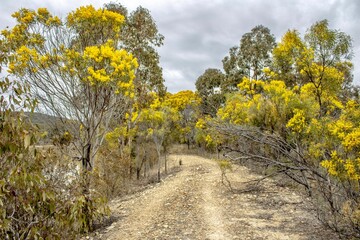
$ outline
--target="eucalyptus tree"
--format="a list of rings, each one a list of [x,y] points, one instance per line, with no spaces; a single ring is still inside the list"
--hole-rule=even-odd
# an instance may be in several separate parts
[[[226,74],[226,80],[222,84],[222,92],[229,92],[236,91],[236,85],[242,81],[243,77],[250,78],[256,80],[263,80],[265,76],[263,71],[265,67],[270,67],[272,58],[272,49],[276,46],[275,37],[273,36],[268,28],[261,25],[258,25],[249,32],[243,35],[240,41],[240,45],[230,48],[229,55],[222,60],[223,64],[223,68]]]
[[[225,101],[225,96],[222,92],[220,87],[226,76],[218,69],[206,69],[204,73],[200,76],[198,78],[195,84],[197,92],[201,99],[200,109],[203,114],[208,115],[215,117],[217,111],[220,107]]]

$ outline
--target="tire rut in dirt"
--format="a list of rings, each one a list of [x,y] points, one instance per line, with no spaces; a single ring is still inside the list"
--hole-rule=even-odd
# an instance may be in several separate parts
[[[156,239],[203,239],[206,228],[202,223],[204,221],[201,209],[198,206],[203,202],[199,182],[199,173],[193,173],[187,176],[184,181],[179,187],[175,188],[171,195],[165,199],[161,213],[156,218],[157,224],[155,224],[147,237],[151,238],[156,236]]]

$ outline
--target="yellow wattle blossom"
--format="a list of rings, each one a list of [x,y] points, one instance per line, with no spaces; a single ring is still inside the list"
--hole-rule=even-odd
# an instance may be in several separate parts
[[[331,152],[331,157],[329,160],[325,160],[321,162],[321,166],[325,168],[326,168],[330,175],[336,176],[340,176],[342,172],[342,169],[340,168],[343,168],[345,160],[341,159],[337,152],[335,150]]]
[[[39,56],[36,50],[28,47],[26,46],[21,46],[16,52],[16,53],[12,61],[9,62],[9,68],[8,72],[11,73],[20,72],[18,73],[23,74],[27,69],[32,72],[34,72],[34,68],[33,66],[29,66],[30,61],[38,62]]]
[[[260,92],[263,88],[264,84],[264,82],[260,80],[249,79],[249,78],[244,77],[242,81],[237,86],[241,92],[242,91],[245,95],[253,95]]]
[[[208,145],[209,145],[213,144],[213,140],[211,136],[208,134],[207,136],[206,134],[205,140],[207,144]]]
[[[28,12],[26,13],[28,14],[23,14],[25,15],[21,18],[21,22],[27,24],[28,24],[32,23],[35,19],[36,14],[34,12],[30,11]]]
[[[100,61],[99,55],[100,57],[100,48],[97,46],[89,46],[91,47],[86,47],[84,53],[84,57],[87,58],[95,60],[96,62],[100,62],[102,59]]]
[[[344,140],[344,139],[349,132],[351,131],[354,126],[352,122],[342,118],[340,118],[340,119],[334,122],[328,124],[327,126],[331,134],[338,137],[339,139]]]
[[[92,80],[93,81],[101,82],[105,83],[110,81],[110,76],[106,73],[105,69],[94,70],[93,67],[89,67],[88,70],[89,73]]]
[[[314,143],[309,146],[308,153],[311,159],[320,159],[323,155],[324,157],[325,152],[323,144],[319,143]]]
[[[111,26],[113,31],[116,33],[120,33],[120,26],[124,21],[125,18],[121,14],[111,11],[104,9],[96,9],[91,5],[87,6],[83,6],[77,9],[68,15],[67,20],[67,25],[70,27],[77,27],[84,24],[90,27],[94,27],[94,23],[100,26]]]
[[[139,116],[139,114],[136,110],[135,112],[133,112],[130,120],[131,122],[135,122]]]
[[[178,111],[183,111],[186,107],[191,106],[197,106],[201,103],[201,99],[195,92],[188,90],[184,90],[186,91],[181,91],[177,93],[168,95],[165,100],[164,105],[175,109]]]
[[[156,93],[152,92],[151,94],[153,99],[152,103],[150,104],[150,108],[153,109],[158,109],[160,108],[162,104],[160,100],[160,99]]]
[[[50,13],[49,12],[46,8],[38,8],[37,13],[39,15],[43,16],[44,17],[49,16]]]
[[[360,171],[359,159],[352,160],[348,159],[345,164],[344,166],[346,171],[347,177],[352,180],[359,180],[360,178]]]
[[[147,131],[148,136],[149,135],[153,135],[154,131],[152,128],[148,128]]]
[[[353,131],[345,136],[343,141],[342,143],[346,149],[347,150],[349,151],[355,149],[360,149],[360,128],[355,128]]]
[[[201,118],[196,122],[196,128],[200,129],[204,129],[205,127],[206,122],[205,119]]]
[[[87,69],[88,73],[89,74],[85,80],[89,81],[93,85],[98,83],[105,84],[110,84],[115,83],[115,86],[117,86],[116,93],[122,92],[125,96],[134,97],[133,80],[135,77],[135,70],[138,66],[137,60],[133,56],[122,49],[121,50],[115,49],[113,45],[113,41],[109,41],[103,45],[97,46],[90,46],[85,48],[84,52],[83,57],[89,66]]]
[[[286,127],[291,129],[293,132],[297,133],[301,133],[305,128],[306,123],[305,119],[305,115],[303,110],[295,109],[294,110],[294,116],[290,119],[286,125]]]
[[[325,160],[321,162],[321,166],[325,168],[328,172],[329,174],[333,176],[337,176],[338,174],[337,169],[336,171],[336,166],[333,161],[327,160]]]

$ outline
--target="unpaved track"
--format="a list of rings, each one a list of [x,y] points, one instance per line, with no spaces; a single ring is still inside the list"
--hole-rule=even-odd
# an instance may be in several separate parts
[[[186,155],[172,155],[173,163],[181,159],[183,163],[182,170],[178,173],[165,179],[162,183],[156,185],[146,190],[124,198],[113,201],[112,206],[112,212],[119,218],[113,224],[97,234],[96,239],[124,239],[128,240],[137,239],[250,239],[336,239],[335,235],[324,229],[316,219],[314,213],[309,210],[307,202],[298,195],[283,187],[276,186],[272,181],[266,180],[261,184],[262,188],[257,192],[231,193],[221,184],[220,170],[215,161],[196,156]],[[245,167],[239,167],[227,175],[236,189],[242,189],[245,182],[260,177],[252,174]]]

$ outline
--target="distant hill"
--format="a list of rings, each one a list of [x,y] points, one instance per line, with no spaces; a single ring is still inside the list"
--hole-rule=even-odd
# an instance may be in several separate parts
[[[48,125],[53,125],[57,123],[61,123],[61,120],[57,117],[41,113],[36,112],[30,113],[32,112],[26,112],[24,113],[27,119],[28,118],[31,122],[32,123],[42,129],[46,129]]]
[[[36,112],[30,113],[32,112],[25,112],[25,117],[34,125],[38,127],[39,131],[43,133],[47,131],[47,137],[41,140],[41,143],[51,143],[52,141],[53,136],[58,134],[62,134],[64,131],[70,129],[59,119],[61,118],[57,117],[46,114]]]

